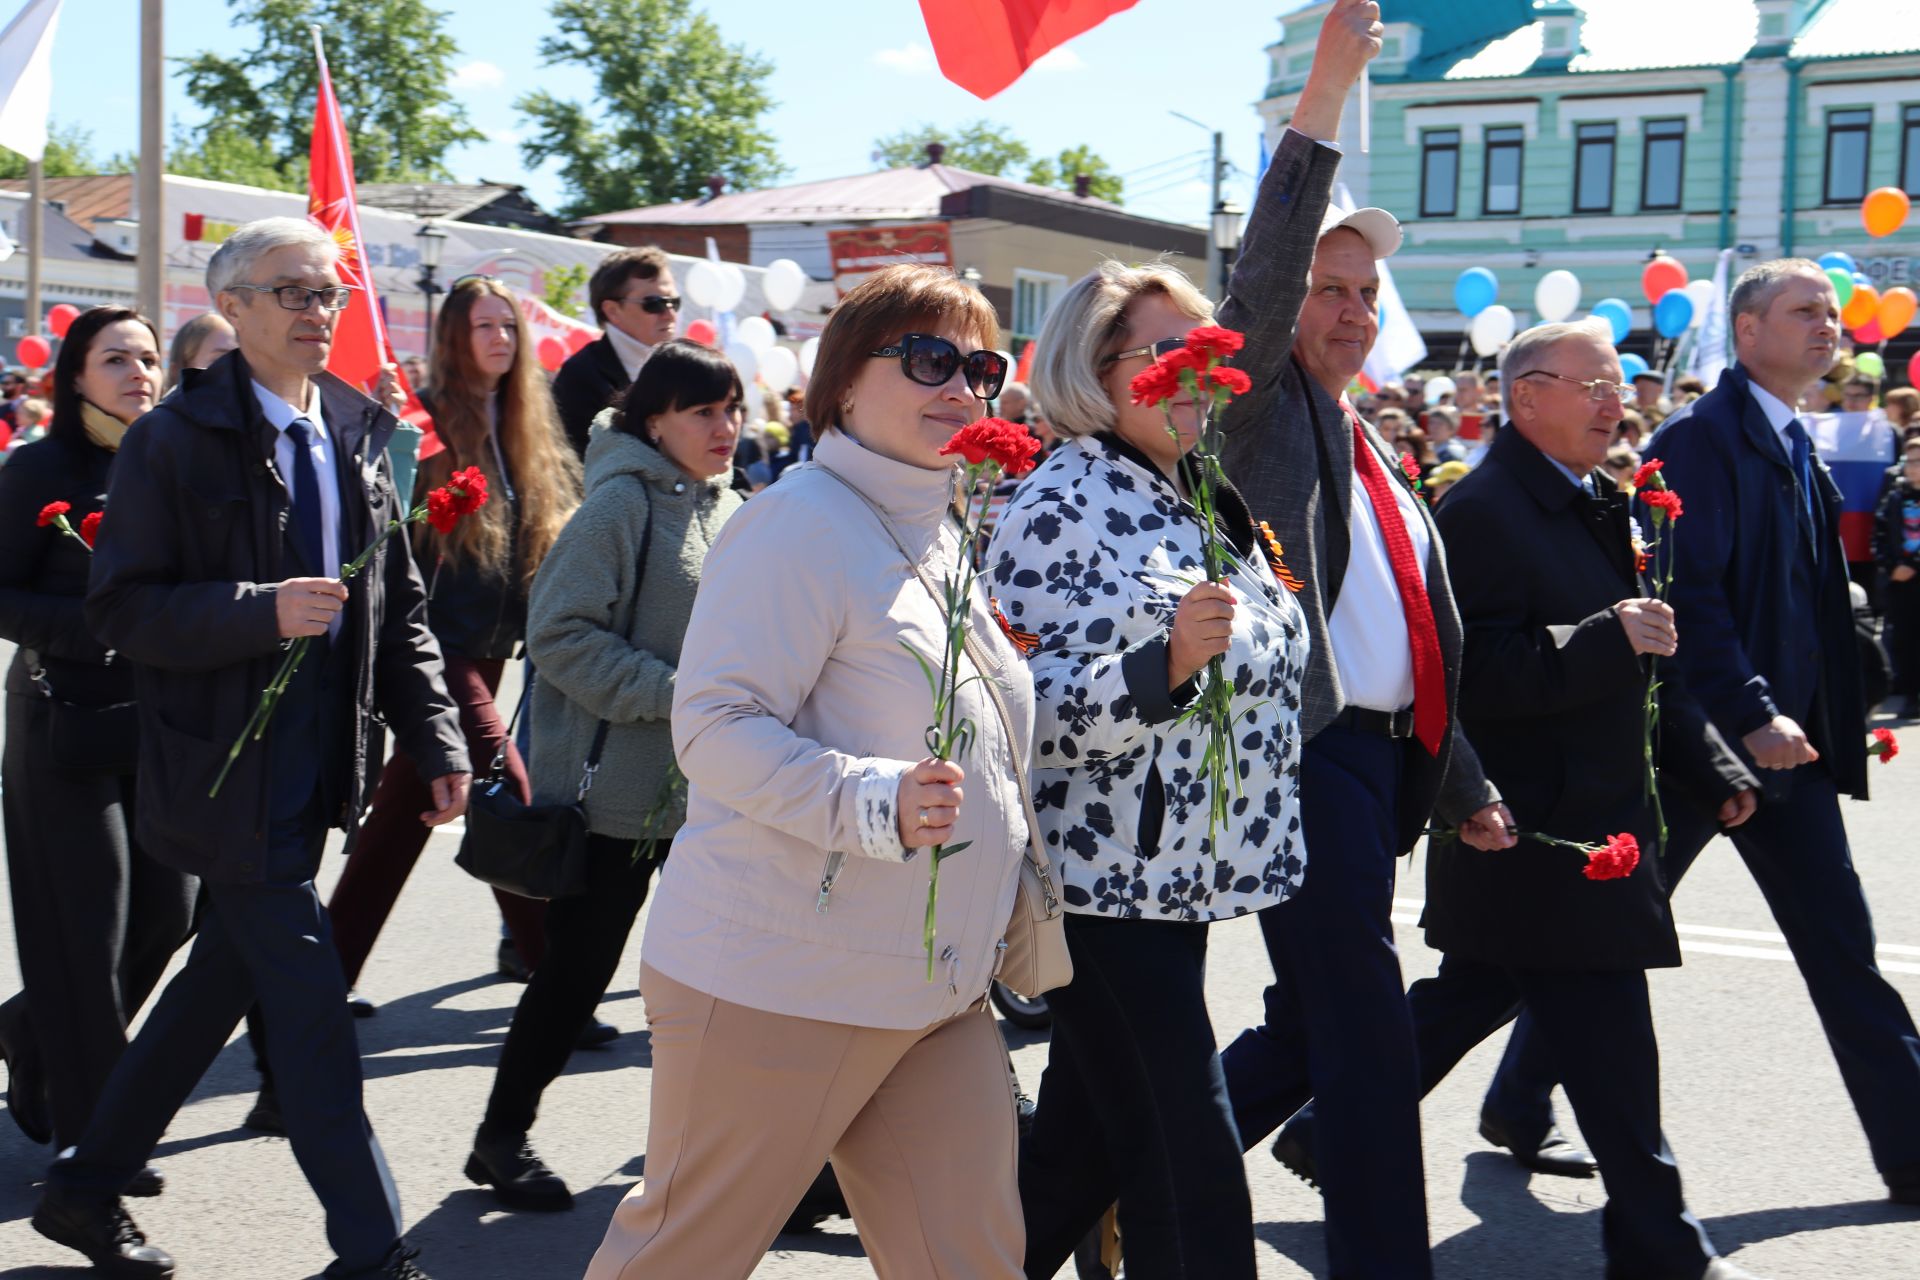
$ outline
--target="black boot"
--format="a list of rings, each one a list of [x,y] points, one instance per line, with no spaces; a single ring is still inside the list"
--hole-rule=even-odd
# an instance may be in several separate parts
[[[253,1107],[243,1121],[243,1127],[264,1134],[284,1137],[286,1133],[275,1091],[270,1084],[262,1088]]]
[[[0,1007],[0,1059],[8,1068],[7,1108],[15,1123],[32,1143],[43,1146],[52,1139],[51,1121],[47,1106],[44,1077],[37,1044],[33,1038],[23,998],[17,996]]]
[[[782,1233],[802,1233],[810,1231],[820,1222],[833,1217],[851,1218],[851,1215],[830,1162],[822,1170],[807,1190],[783,1227]]]
[[[526,1134],[494,1135],[483,1126],[476,1136],[473,1150],[465,1167],[465,1174],[475,1185],[492,1186],[496,1200],[510,1209],[540,1212],[564,1211],[573,1208],[573,1197],[562,1179],[545,1166],[532,1148]]]
[[[132,1280],[161,1280],[174,1274],[174,1260],[163,1251],[149,1244],[117,1198],[69,1196],[48,1188],[32,1216],[32,1225],[40,1234],[87,1257],[101,1275]]]

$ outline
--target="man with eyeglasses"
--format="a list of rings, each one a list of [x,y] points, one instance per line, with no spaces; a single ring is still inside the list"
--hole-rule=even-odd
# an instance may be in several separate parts
[[[560,367],[552,386],[563,427],[576,450],[584,458],[593,419],[631,384],[654,347],[676,336],[682,301],[665,252],[654,246],[623,249],[603,259],[589,281],[589,299],[593,318],[604,328],[602,337],[579,350]]]
[[[207,289],[236,334],[239,348],[199,371],[125,434],[94,556],[85,618],[94,635],[134,665],[139,709],[138,838],[149,856],[202,878],[205,898],[193,951],[115,1067],[78,1145],[54,1164],[32,1225],[116,1277],[170,1277],[173,1259],[145,1241],[118,1200],[250,1005],[258,1001],[287,1138],[325,1213],[334,1280],[425,1280],[405,1243],[394,1181],[362,1108],[362,1075],[345,982],[314,880],[328,831],[355,823],[383,748],[375,708],[432,781],[427,825],[443,825],[464,813],[471,768],[434,637],[425,625],[425,591],[405,537],[390,538],[348,589],[338,569],[403,512],[385,456],[397,420],[385,408],[325,371],[338,314],[347,302],[332,237],[304,219],[276,218],[243,225],[211,257]],[[218,777],[290,641],[312,643],[259,741],[245,742],[215,794]]]
[[[1748,1274],[1720,1257],[1686,1205],[1676,1164],[1662,1134],[1657,1051],[1645,969],[1678,966],[1681,958],[1658,861],[1658,819],[1643,790],[1644,700],[1655,663],[1661,668],[1658,745],[1662,797],[1670,822],[1685,808],[1736,828],[1753,814],[1758,784],[1684,690],[1669,662],[1680,643],[1674,610],[1652,597],[1636,563],[1628,498],[1599,471],[1632,388],[1622,384],[1619,357],[1606,337],[1586,324],[1549,324],[1525,331],[1501,361],[1509,422],[1482,465],[1457,484],[1437,515],[1466,636],[1459,693],[1460,714],[1487,773],[1531,833],[1597,846],[1619,832],[1633,835],[1645,854],[1629,876],[1604,886],[1588,881],[1582,853],[1528,839],[1513,851],[1483,852],[1450,840],[1430,842],[1423,928],[1443,958],[1438,974],[1410,988],[1422,1089],[1431,1091],[1459,1060],[1524,1007],[1540,1053],[1559,1072],[1605,1183],[1607,1204],[1601,1224],[1610,1275],[1735,1280]],[[1306,1151],[1323,1149],[1311,1106],[1286,1125],[1285,1140]],[[1482,1131],[1504,1146],[1496,1118],[1533,1111],[1494,1098]],[[1552,1125],[1542,1107],[1530,1122]]]

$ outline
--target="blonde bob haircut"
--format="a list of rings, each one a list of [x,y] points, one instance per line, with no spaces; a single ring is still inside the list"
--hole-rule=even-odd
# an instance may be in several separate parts
[[[1112,428],[1117,413],[1103,380],[1102,358],[1128,346],[1126,316],[1132,303],[1143,296],[1163,294],[1180,313],[1204,324],[1212,320],[1212,305],[1180,270],[1164,262],[1131,267],[1109,259],[1070,287],[1046,319],[1037,343],[1032,380],[1033,397],[1046,406],[1049,424],[1061,435],[1084,436]]]

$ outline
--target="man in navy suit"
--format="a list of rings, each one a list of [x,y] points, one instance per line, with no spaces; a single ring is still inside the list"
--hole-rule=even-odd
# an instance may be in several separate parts
[[[1728,834],[1763,892],[1805,980],[1893,1202],[1920,1206],[1920,1034],[1902,1000],[1877,969],[1873,928],[1838,804],[1840,794],[1867,799],[1865,707],[1839,523],[1843,500],[1794,407],[1832,365],[1840,327],[1838,298],[1816,262],[1784,258],[1753,267],[1737,281],[1729,302],[1738,367],[1725,373],[1717,387],[1667,420],[1649,447],[1684,504],[1670,601],[1687,634],[1677,659],[1689,690],[1763,781],[1761,805],[1752,820]],[[1510,1112],[1525,1094],[1539,1107],[1552,1086],[1523,1020],[1493,1090]],[[1670,805],[1670,835],[1663,870],[1674,886],[1717,830],[1711,810]]]

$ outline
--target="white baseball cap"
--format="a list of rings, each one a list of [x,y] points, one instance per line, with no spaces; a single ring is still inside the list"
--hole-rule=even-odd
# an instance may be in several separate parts
[[[1397,219],[1386,210],[1375,207],[1345,210],[1329,205],[1322,222],[1319,235],[1322,239],[1333,230],[1344,228],[1355,230],[1366,240],[1376,260],[1388,258],[1394,254],[1402,244],[1402,231]]]

